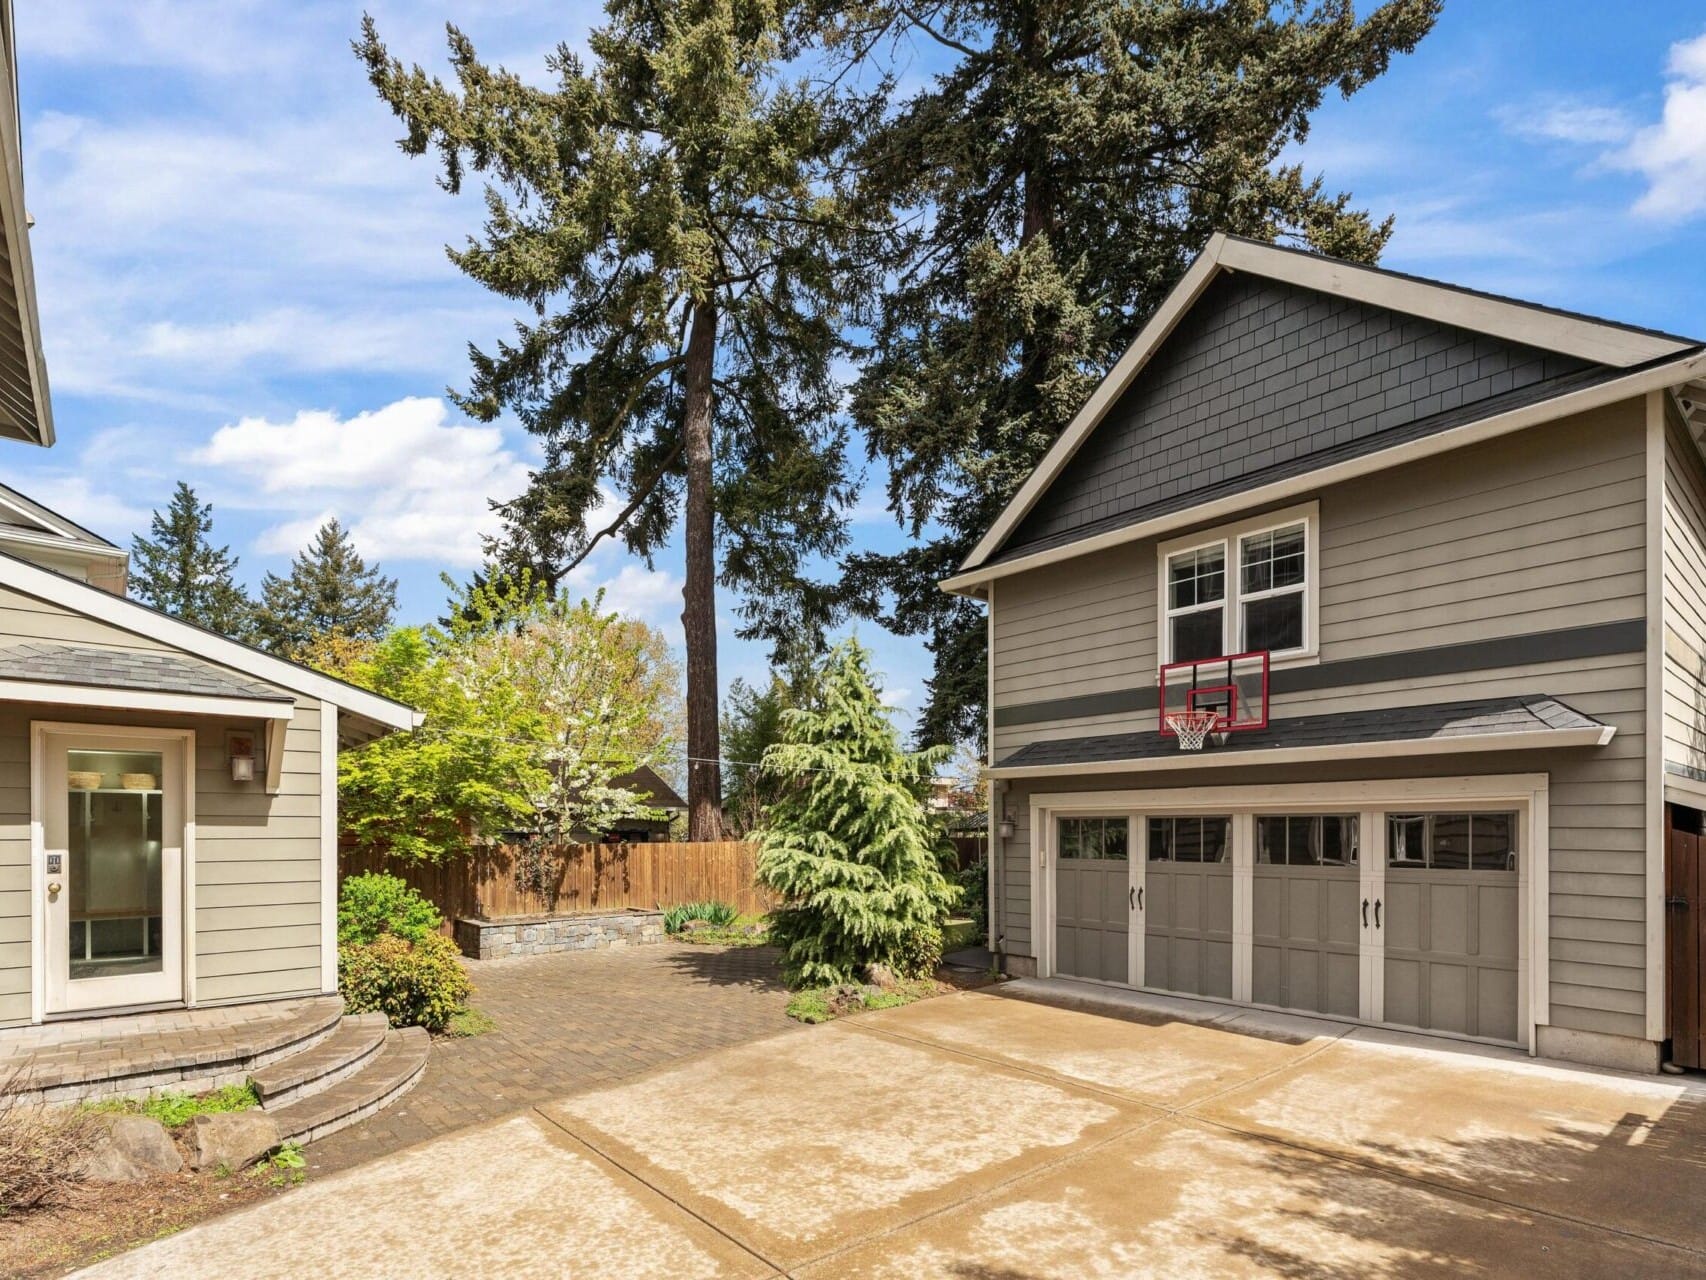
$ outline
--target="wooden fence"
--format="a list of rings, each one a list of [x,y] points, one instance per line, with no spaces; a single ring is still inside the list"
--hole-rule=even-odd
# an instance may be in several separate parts
[[[448,922],[458,918],[500,919],[521,916],[571,914],[673,906],[704,899],[728,902],[744,913],[761,913],[773,904],[767,893],[754,884],[757,844],[735,841],[554,846],[541,849],[503,845],[440,864],[406,862],[345,849],[340,855],[340,878],[376,870],[399,876],[436,905]]]

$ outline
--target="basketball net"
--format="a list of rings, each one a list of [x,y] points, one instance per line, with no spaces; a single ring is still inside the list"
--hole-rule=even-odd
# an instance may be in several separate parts
[[[1209,734],[1215,731],[1221,722],[1221,716],[1215,711],[1203,709],[1195,709],[1168,714],[1166,723],[1176,736],[1181,750],[1194,751],[1202,749]]]

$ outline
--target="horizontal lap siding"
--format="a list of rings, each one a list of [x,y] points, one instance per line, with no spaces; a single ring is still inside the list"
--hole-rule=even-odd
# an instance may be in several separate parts
[[[1320,653],[1325,662],[1643,617],[1644,611],[1643,412],[1634,401],[1324,490],[1320,496]],[[1003,923],[1010,953],[1031,955],[1028,804],[1033,791],[1233,784],[1237,778],[1272,782],[1548,770],[1552,780],[1551,864],[1552,1024],[1629,1036],[1643,1036],[1645,664],[1634,654],[1391,681],[1274,697],[1274,717],[1534,693],[1552,694],[1619,730],[1602,750],[1493,753],[1315,766],[1294,772],[1276,767],[1012,782],[1002,807],[1020,828],[1002,851]],[[1156,543],[1144,540],[999,581],[995,595],[993,683],[997,708],[1153,686],[1156,660]],[[997,727],[996,760],[1028,742],[1152,729],[1154,710]]]
[[[1664,501],[1664,580],[1665,614],[1664,760],[1692,771],[1706,771],[1706,480],[1697,449],[1673,428],[1667,431]]]
[[[224,740],[228,728],[256,733],[258,723],[72,707],[0,705],[0,1026],[28,1021],[30,1013],[29,777],[30,723],[36,721],[194,728],[196,735],[196,908],[194,920],[198,1001],[205,1004],[317,992],[320,987],[320,744],[318,700],[299,698],[287,734],[280,795],[267,796],[262,782],[232,783]],[[0,589],[0,637],[38,639],[169,652],[170,647],[10,590]]]

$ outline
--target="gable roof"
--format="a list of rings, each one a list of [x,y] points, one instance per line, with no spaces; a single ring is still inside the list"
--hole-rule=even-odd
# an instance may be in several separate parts
[[[340,736],[361,741],[394,730],[406,731],[419,726],[425,718],[410,707],[308,667],[278,657],[134,601],[0,552],[0,584],[118,629],[150,639],[250,679],[328,702],[340,709]],[[364,723],[347,724],[350,717]]]
[[[1419,435],[1448,435],[1453,446],[1683,381],[1706,371],[1700,343],[1670,335],[1217,233],[1082,408],[944,589],[962,592],[1017,568],[1178,527],[1190,518],[1222,512],[1397,463]],[[1223,476],[1207,470],[1149,504],[1127,499],[1097,512],[1094,493],[1085,503],[1087,518],[1053,530],[1031,523],[1024,545],[1003,551],[1097,428],[1217,281],[1238,273],[1312,296],[1321,306],[1366,314],[1375,309],[1470,337],[1477,335],[1542,358],[1531,378],[1483,383],[1480,400],[1447,396],[1438,400],[1426,424],[1409,432],[1365,431],[1359,441],[1333,440],[1323,453],[1284,443],[1274,457],[1288,465],[1263,469],[1261,456],[1243,457]]]
[[[52,546],[57,545],[89,554],[123,557],[127,554],[115,544],[9,486],[0,483],[0,537]]]

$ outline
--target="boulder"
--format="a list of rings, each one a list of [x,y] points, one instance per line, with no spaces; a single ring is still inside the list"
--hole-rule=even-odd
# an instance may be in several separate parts
[[[880,963],[871,963],[865,967],[864,976],[866,985],[885,992],[894,990],[899,984],[895,974],[888,966]]]
[[[101,1115],[96,1135],[83,1164],[84,1175],[91,1181],[109,1183],[141,1181],[160,1173],[174,1173],[181,1169],[183,1161],[178,1149],[162,1125],[151,1117],[129,1114]]]
[[[199,1171],[216,1169],[223,1165],[234,1173],[259,1161],[281,1145],[281,1135],[273,1118],[262,1110],[200,1115],[194,1118],[191,1137],[193,1167]]]

